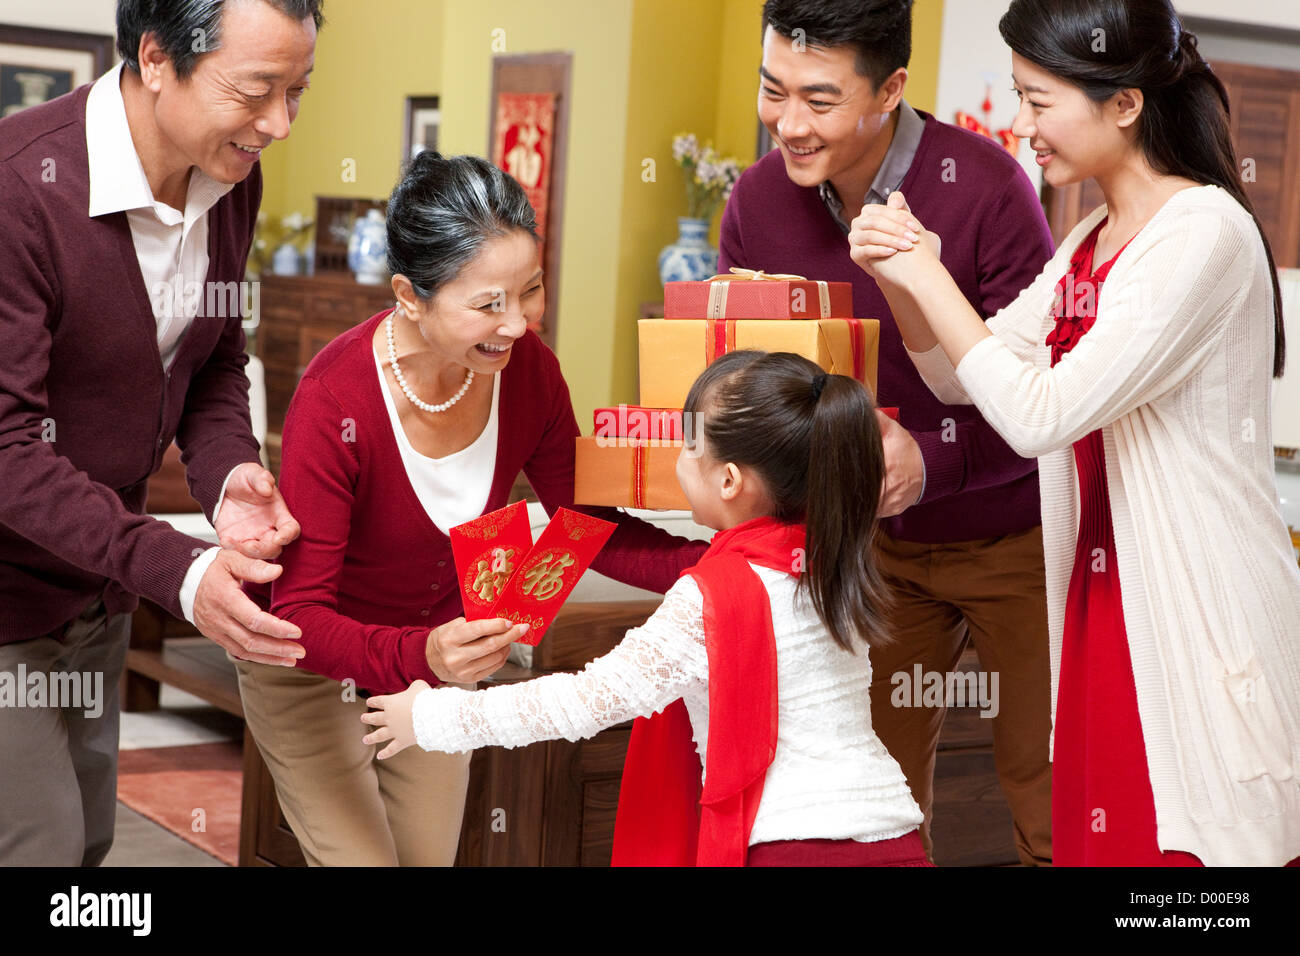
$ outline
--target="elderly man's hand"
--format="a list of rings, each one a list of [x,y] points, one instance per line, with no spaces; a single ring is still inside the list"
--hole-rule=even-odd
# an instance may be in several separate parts
[[[227,481],[224,498],[216,516],[215,527],[222,547],[235,550],[250,558],[272,559],[278,556],[284,547],[299,535],[300,526],[290,513],[270,472],[255,463],[244,463],[235,468]]]
[[[240,588],[245,581],[264,583],[274,580],[282,571],[282,567],[248,557],[236,551],[224,549],[219,552],[200,580],[193,607],[194,622],[199,631],[240,659],[260,663],[292,666],[305,655],[305,649],[295,641],[302,636],[300,629],[261,610]]]

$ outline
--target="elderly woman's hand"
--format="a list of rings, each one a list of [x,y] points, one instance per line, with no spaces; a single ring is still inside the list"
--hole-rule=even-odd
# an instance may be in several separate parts
[[[490,675],[504,664],[509,652],[509,645],[522,637],[528,630],[528,624],[515,625],[508,620],[499,618],[470,621],[459,617],[430,631],[426,645],[426,660],[433,671],[443,682],[473,683]]]

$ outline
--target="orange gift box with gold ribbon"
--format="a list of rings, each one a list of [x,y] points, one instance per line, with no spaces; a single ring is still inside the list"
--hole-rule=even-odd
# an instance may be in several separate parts
[[[653,441],[587,436],[576,439],[574,500],[576,504],[667,510],[691,510],[676,477],[676,463],[683,445],[682,441]]]
[[[807,357],[829,373],[847,375],[861,381],[875,394],[879,344],[879,322],[872,319],[759,320],[649,319],[639,321],[640,405],[655,408],[682,408],[692,383],[709,364],[725,353],[743,349],[754,349],[769,352],[792,352]]]

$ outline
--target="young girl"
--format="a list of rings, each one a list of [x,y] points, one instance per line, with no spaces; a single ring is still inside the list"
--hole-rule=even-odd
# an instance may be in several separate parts
[[[1029,140],[1052,187],[1095,178],[1107,201],[1076,227],[1035,282],[986,324],[970,309],[928,244],[912,244],[921,230],[898,195],[885,206],[865,207],[850,236],[854,258],[882,284],[916,367],[943,401],[973,403],[1015,451],[1040,460],[1054,704],[1053,840],[1055,863],[1069,865],[1283,865],[1300,854],[1300,578],[1278,507],[1270,441],[1270,376],[1281,374],[1284,344],[1273,258],[1244,191],[1229,137],[1227,94],[1166,0],[1015,0],[1001,22],[1022,104],[1013,130]]]
[[[689,437],[677,463],[678,478],[699,523],[719,530],[703,559],[681,576],[652,618],[583,671],[475,692],[416,683],[401,694],[369,698],[367,744],[388,742],[382,760],[417,742],[426,750],[457,752],[488,745],[516,746],[554,738],[583,739],[618,723],[664,710],[654,721],[637,721],[625,769],[615,836],[614,864],[674,863],[712,865],[927,865],[917,829],[923,818],[900,769],[873,732],[870,719],[868,647],[884,640],[882,584],[870,548],[884,470],[881,440],[871,397],[861,384],[792,354],[739,351],[721,357],[696,380],[684,405]]]

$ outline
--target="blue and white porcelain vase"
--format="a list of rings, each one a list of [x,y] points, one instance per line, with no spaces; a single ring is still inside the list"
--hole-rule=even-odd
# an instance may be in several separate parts
[[[276,249],[272,257],[271,270],[273,274],[283,276],[293,276],[299,274],[300,256],[296,248],[290,243],[286,242]]]
[[[703,281],[717,273],[718,251],[708,244],[709,220],[679,216],[679,236],[676,242],[667,246],[660,252],[658,263],[661,280],[664,284],[671,281]]]
[[[365,217],[356,221],[348,245],[348,266],[354,273],[359,283],[377,285],[383,284],[388,280],[386,238],[386,222],[383,212],[377,209],[370,209]]]

